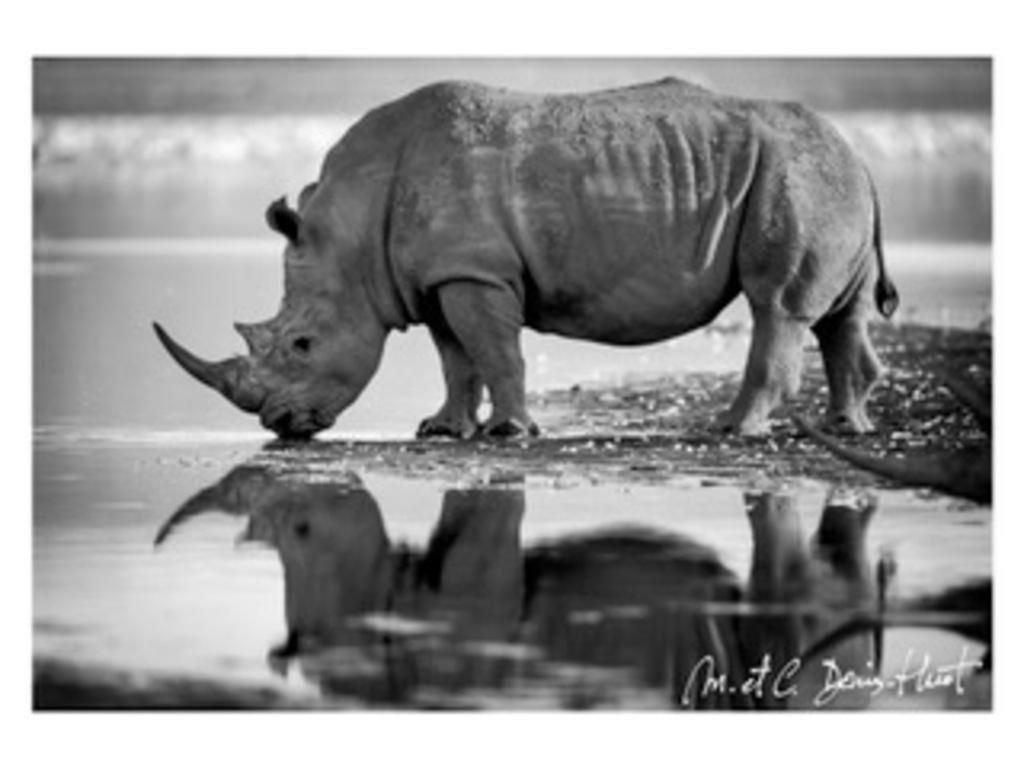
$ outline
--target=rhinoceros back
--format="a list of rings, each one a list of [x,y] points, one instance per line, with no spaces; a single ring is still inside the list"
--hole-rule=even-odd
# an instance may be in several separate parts
[[[427,87],[372,112],[331,153],[350,178],[386,179],[384,248],[409,313],[415,322],[424,296],[449,280],[471,280],[511,288],[521,297],[526,324],[539,330],[616,343],[642,343],[681,333],[709,322],[738,292],[734,253],[749,201],[758,191],[758,170],[771,134],[760,114],[762,103],[724,97],[676,79],[582,95],[529,95],[467,83],[443,83]],[[385,156],[391,172],[379,167]]]

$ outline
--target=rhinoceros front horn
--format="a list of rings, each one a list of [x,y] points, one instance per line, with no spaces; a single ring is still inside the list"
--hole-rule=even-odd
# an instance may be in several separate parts
[[[172,339],[159,324],[153,323],[154,330],[161,343],[175,361],[190,374],[201,382],[215,389],[242,410],[255,413],[259,411],[266,397],[265,387],[261,384],[255,374],[251,361],[247,358],[235,357],[219,362],[207,362],[193,354]]]

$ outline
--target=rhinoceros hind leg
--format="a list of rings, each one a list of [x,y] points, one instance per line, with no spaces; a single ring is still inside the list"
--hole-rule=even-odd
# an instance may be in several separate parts
[[[537,427],[527,413],[525,405],[525,367],[520,348],[520,334],[522,326],[522,306],[511,289],[473,281],[458,281],[445,284],[438,291],[440,306],[447,324],[490,393],[492,413],[479,432],[486,437],[507,437],[537,434]]]
[[[882,367],[868,337],[866,319],[863,312],[854,307],[834,316],[823,318],[812,328],[820,344],[830,395],[829,409],[823,426],[826,430],[839,433],[855,434],[874,431],[874,427],[866,412],[866,404],[871,390],[881,374]]]
[[[469,357],[450,329],[441,322],[431,324],[430,330],[441,359],[446,388],[446,399],[437,413],[422,420],[416,432],[416,438],[447,437],[459,439],[469,439],[475,435],[479,427],[477,415],[482,395],[483,382]]]
[[[509,419],[501,422],[494,422],[490,421],[480,429],[480,434],[486,437],[499,438],[536,437],[541,433],[538,427],[532,420],[524,423],[516,419]]]
[[[820,424],[821,428],[830,433],[840,435],[854,435],[874,432],[875,428],[873,423],[866,414],[863,408],[852,412],[837,411],[834,406],[830,406],[829,410],[825,417]]]
[[[740,391],[731,408],[716,421],[716,428],[744,435],[760,435],[769,432],[769,415],[785,399],[793,397],[797,394],[801,382],[803,345],[808,323],[802,319],[785,317],[772,312],[755,310],[752,341]]]

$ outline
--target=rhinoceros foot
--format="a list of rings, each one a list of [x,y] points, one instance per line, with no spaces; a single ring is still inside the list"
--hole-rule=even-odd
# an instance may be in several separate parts
[[[482,437],[502,439],[525,437],[538,437],[541,433],[536,424],[530,420],[525,423],[518,418],[510,418],[495,422],[489,422],[482,427],[479,433]]]
[[[752,436],[763,436],[769,434],[771,426],[767,418],[737,418],[730,410],[719,415],[712,424],[713,431],[729,435]]]
[[[417,439],[443,437],[457,439],[468,439],[474,436],[479,430],[479,426],[475,423],[468,420],[457,422],[438,416],[432,416],[422,420],[417,429],[416,434]]]
[[[852,435],[870,433],[874,432],[875,428],[872,422],[861,410],[860,412],[829,412],[819,426],[825,432],[841,435]]]

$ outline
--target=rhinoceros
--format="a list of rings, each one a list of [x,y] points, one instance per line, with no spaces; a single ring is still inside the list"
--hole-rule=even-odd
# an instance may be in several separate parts
[[[718,425],[745,435],[765,432],[773,409],[800,387],[803,338],[809,328],[819,339],[831,395],[827,422],[855,433],[872,429],[864,405],[881,368],[865,329],[875,307],[888,318],[898,306],[898,294],[884,266],[878,197],[867,169],[833,127],[800,104],[728,97],[671,77],[657,82],[578,95],[530,95],[468,82],[444,82],[427,86],[365,114],[327,154],[318,180],[301,191],[297,210],[282,197],[266,209],[267,224],[285,238],[285,296],[277,316],[262,323],[237,325],[249,354],[214,363],[193,355],[154,324],[160,340],[181,366],[282,437],[304,439],[330,426],[372,379],[389,332],[425,323],[439,351],[447,392],[443,406],[419,425],[418,436],[512,436],[538,433],[526,409],[520,329],[618,345],[654,343],[707,325],[741,292],[747,297],[753,318],[752,341],[739,394]],[[485,386],[493,409],[481,427],[476,418]]]
[[[388,537],[381,506],[355,473],[308,475],[246,462],[187,500],[161,527],[154,542],[159,548],[195,517],[217,511],[246,518],[242,542],[261,542],[275,549],[282,564],[286,638],[267,657],[273,669],[285,673],[294,660],[303,674],[329,692],[379,701],[411,701],[421,686],[450,692],[515,687],[539,671],[480,651],[520,646],[554,664],[631,670],[632,683],[669,694],[673,706],[692,708],[810,708],[826,680],[825,658],[841,670],[879,668],[882,629],[915,619],[912,614],[884,610],[885,585],[874,585],[866,538],[876,501],[838,492],[830,493],[813,538],[805,537],[796,497],[780,488],[744,494],[751,541],[749,577],[745,581],[726,566],[715,549],[679,532],[637,525],[616,525],[557,535],[525,546],[520,535],[529,497],[520,480],[444,490],[437,522],[425,547],[395,543]],[[741,685],[767,657],[782,690],[741,690]],[[842,692],[829,706],[864,706],[870,697],[865,690]],[[352,675],[351,658],[372,658],[371,674]],[[715,685],[721,673],[730,685]],[[967,618],[982,631],[978,616]],[[359,652],[331,654],[332,648]]]

